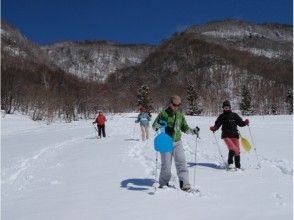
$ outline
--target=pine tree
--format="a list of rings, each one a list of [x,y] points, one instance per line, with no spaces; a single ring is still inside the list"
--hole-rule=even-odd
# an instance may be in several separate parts
[[[137,94],[138,102],[138,106],[141,106],[144,107],[149,113],[152,109],[153,111],[152,100],[150,96],[150,90],[148,86],[146,85],[142,85],[139,89]]]
[[[199,101],[198,103],[199,96],[198,93],[193,85],[189,84],[187,89],[187,93],[188,109],[187,114],[190,115],[200,115],[202,111],[202,110],[198,105]]]
[[[287,94],[285,102],[286,102],[287,110],[289,114],[293,114],[293,94],[292,90],[289,90]]]
[[[242,88],[241,93],[242,99],[240,104],[240,108],[242,115],[251,115],[253,112],[253,107],[251,103],[251,95],[247,87],[244,85]]]
[[[273,115],[277,115],[278,113],[278,106],[276,104],[272,104],[271,107],[271,112]]]

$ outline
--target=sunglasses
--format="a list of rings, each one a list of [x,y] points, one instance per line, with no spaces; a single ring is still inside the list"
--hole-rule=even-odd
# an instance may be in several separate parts
[[[179,107],[181,104],[182,103],[176,104],[172,102],[171,104],[175,107]]]

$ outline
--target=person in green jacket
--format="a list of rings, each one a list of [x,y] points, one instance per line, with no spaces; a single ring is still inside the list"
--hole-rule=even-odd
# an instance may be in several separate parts
[[[175,164],[179,180],[180,188],[185,191],[189,191],[191,188],[189,181],[189,174],[188,169],[186,164],[186,160],[183,147],[181,140],[181,132],[188,134],[198,134],[200,129],[197,127],[193,129],[189,127],[183,114],[179,109],[181,103],[181,99],[178,95],[174,95],[170,97],[170,102],[168,108],[160,112],[151,127],[157,131],[161,127],[161,123],[163,122],[167,123],[167,127],[165,129],[166,133],[173,138],[174,143],[173,144],[174,148],[173,152],[161,153],[161,169],[159,179],[159,189],[165,186],[169,186],[169,182],[171,178],[171,173],[172,157],[174,157]]]

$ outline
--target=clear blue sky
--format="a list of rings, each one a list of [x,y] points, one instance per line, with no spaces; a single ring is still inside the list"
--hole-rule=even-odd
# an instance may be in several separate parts
[[[163,39],[168,37],[173,33],[193,24],[200,24],[215,20],[219,20],[227,18],[233,18],[260,23],[269,22],[288,24],[292,24],[293,20],[293,11],[292,0],[184,0],[95,0],[1,0],[1,18],[16,26],[22,33],[32,41],[40,44],[44,44],[67,40],[110,40],[125,43],[144,43],[157,44]]]

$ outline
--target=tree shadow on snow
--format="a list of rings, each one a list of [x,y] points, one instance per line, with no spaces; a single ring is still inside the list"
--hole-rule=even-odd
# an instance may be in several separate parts
[[[149,190],[151,186],[152,187],[155,182],[154,179],[150,179],[144,178],[146,179],[134,178],[130,178],[132,179],[128,179],[121,181],[121,188],[125,188],[129,190],[136,191],[140,191]]]
[[[223,170],[226,169],[222,166],[212,163],[196,163],[196,164],[192,162],[188,162],[187,165],[188,163],[188,167],[199,166],[207,167],[215,169]]]

